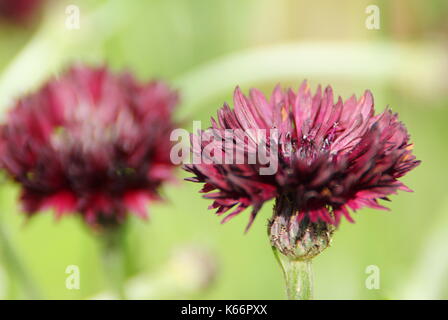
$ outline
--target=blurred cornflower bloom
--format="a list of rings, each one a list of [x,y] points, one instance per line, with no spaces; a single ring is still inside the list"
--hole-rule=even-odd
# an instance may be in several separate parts
[[[21,25],[27,24],[38,12],[42,6],[45,0],[0,0],[0,20],[4,20],[10,23]]]
[[[140,83],[129,73],[113,74],[104,67],[94,68],[75,64],[59,77],[51,79],[38,91],[20,98],[7,115],[5,123],[0,126],[0,165],[21,187],[21,202],[26,213],[31,216],[40,210],[51,208],[55,209],[57,217],[73,212],[80,214],[91,227],[100,228],[122,224],[129,211],[142,218],[147,217],[147,202],[161,199],[157,189],[171,177],[173,167],[169,155],[171,146],[169,136],[175,125],[171,118],[173,109],[178,101],[177,93],[161,82]]]
[[[381,199],[388,200],[388,196],[400,190],[411,191],[398,179],[419,164],[412,152],[412,145],[409,141],[409,136],[404,126],[389,108],[375,116],[373,96],[368,90],[358,100],[354,95],[344,102],[340,96],[335,103],[331,86],[322,91],[320,85],[314,95],[305,81],[296,93],[290,89],[284,91],[277,85],[269,101],[257,89],[252,89],[248,98],[237,87],[234,94],[234,110],[226,105],[218,111],[218,121],[212,120],[212,128],[215,136],[225,136],[225,130],[264,130],[262,135],[246,134],[244,147],[235,140],[229,147],[224,147],[222,153],[234,153],[234,158],[249,159],[259,159],[250,154],[256,151],[253,146],[264,144],[272,161],[276,161],[276,171],[271,174],[260,174],[260,169],[268,165],[259,161],[252,163],[216,163],[204,162],[185,165],[185,169],[195,175],[189,181],[204,183],[201,193],[207,193],[204,197],[215,200],[209,208],[217,208],[217,214],[222,215],[233,209],[222,221],[227,221],[248,207],[253,206],[248,227],[250,226],[263,204],[270,199],[276,199],[273,216],[268,225],[271,243],[283,254],[292,259],[311,259],[329,245],[334,227],[338,225],[342,217],[353,222],[349,210],[356,211],[363,207],[387,209],[377,201]],[[201,139],[199,151],[203,152],[209,144],[209,139]],[[197,134],[193,133],[193,141],[204,135],[204,131]],[[270,135],[269,131],[278,131],[277,135]]]

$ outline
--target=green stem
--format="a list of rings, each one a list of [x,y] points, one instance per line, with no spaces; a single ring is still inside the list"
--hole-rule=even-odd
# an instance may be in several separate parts
[[[311,260],[304,260],[302,261],[298,260],[294,261],[290,260],[285,264],[285,271],[286,289],[289,300],[309,300],[313,298],[313,283],[312,268],[312,264]]]
[[[102,255],[104,267],[111,290],[116,294],[117,298],[126,299],[125,289],[126,271],[126,267],[125,263],[126,259],[125,248],[125,226],[120,226],[109,230],[105,230],[103,234],[101,234],[103,247],[102,248]]]
[[[286,292],[289,300],[309,300],[313,299],[313,283],[312,264],[312,260],[292,260],[282,254],[274,247],[272,247],[275,258],[281,267],[283,272],[286,284]]]
[[[14,278],[18,279],[26,294],[30,299],[39,299],[39,296],[37,288],[29,275],[26,270],[18,256],[16,254],[12,244],[6,232],[0,223],[0,246],[2,249],[3,257],[3,261],[7,270],[10,275],[10,282]]]

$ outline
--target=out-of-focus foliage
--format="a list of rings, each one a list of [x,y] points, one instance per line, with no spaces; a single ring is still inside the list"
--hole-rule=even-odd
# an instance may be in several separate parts
[[[93,63],[107,63],[115,69],[130,69],[143,79],[163,78],[176,85],[184,99],[184,108],[179,114],[188,129],[193,119],[209,124],[209,118],[224,101],[230,101],[233,87],[240,84],[244,90],[256,85],[269,94],[276,82],[297,87],[306,77],[312,86],[329,83],[346,98],[353,93],[360,95],[366,87],[372,90],[378,111],[389,104],[406,125],[415,144],[415,153],[423,164],[403,180],[416,192],[392,197],[391,212],[364,210],[354,215],[356,224],[343,222],[335,236],[333,246],[313,261],[317,298],[355,299],[396,298],[448,298],[448,251],[443,249],[448,240],[448,199],[445,184],[447,178],[448,103],[446,75],[448,58],[443,49],[447,44],[448,26],[447,20],[448,6],[445,0],[427,1],[375,1],[223,0],[171,0],[133,1],[77,0],[80,11],[80,30],[66,30],[66,3],[50,0],[40,23],[24,27],[0,25],[0,111],[5,112],[14,96],[33,89],[49,76],[75,60]],[[243,214],[223,226],[207,207],[208,203],[197,194],[199,186],[181,181],[185,174],[179,171],[179,183],[168,186],[163,190],[169,202],[151,207],[151,220],[146,223],[133,218],[128,227],[127,246],[129,279],[146,279],[151,287],[178,285],[157,281],[166,276],[159,272],[167,264],[173,250],[186,244],[199,244],[206,247],[215,261],[217,276],[206,290],[184,290],[182,297],[167,289],[161,293],[153,292],[148,296],[157,298],[254,299],[284,299],[283,279],[271,252],[266,233],[266,219],[270,217],[271,205],[265,206],[248,234],[242,234],[249,216]],[[99,297],[105,290],[105,276],[100,263],[99,247],[95,238],[76,217],[66,217],[57,223],[49,212],[25,222],[17,202],[18,188],[4,179],[0,189],[0,221],[46,298],[66,299]],[[26,297],[16,278],[8,278],[0,260],[0,294],[8,298]],[[381,30],[369,30],[365,27],[366,7],[374,3],[380,8]],[[81,273],[81,290],[68,290],[65,285],[67,265],[78,265]],[[366,268],[371,265],[379,266],[381,274],[380,290],[368,290],[365,285]]]

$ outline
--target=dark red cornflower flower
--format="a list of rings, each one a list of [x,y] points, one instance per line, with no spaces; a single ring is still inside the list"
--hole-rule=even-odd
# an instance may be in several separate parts
[[[50,207],[55,209],[57,216],[70,212],[79,212],[91,226],[115,225],[123,221],[128,211],[145,219],[146,215],[146,204],[151,200],[160,199],[157,190],[163,182],[170,178],[173,165],[170,160],[170,134],[175,125],[171,118],[173,109],[178,101],[177,93],[173,92],[163,83],[155,81],[142,85],[129,73],[113,74],[105,68],[93,68],[79,65],[71,68],[59,77],[48,82],[37,92],[20,99],[7,116],[6,123],[0,126],[0,164],[22,187],[21,201],[26,212],[31,215],[42,209]]]
[[[17,24],[26,24],[36,13],[36,12],[41,6],[44,0],[0,0],[0,18],[9,22]]]
[[[253,146],[266,142],[271,151],[278,150],[274,160],[278,162],[278,168],[273,175],[261,175],[260,168],[267,167],[259,162],[237,164],[201,163],[185,165],[185,169],[196,176],[187,180],[206,184],[200,192],[207,193],[204,197],[215,200],[209,208],[217,208],[217,214],[221,215],[234,209],[223,221],[227,221],[249,206],[253,207],[248,228],[264,202],[272,199],[277,199],[271,228],[287,226],[291,234],[283,234],[279,237],[297,237],[298,230],[306,230],[299,225],[305,221],[324,224],[322,228],[330,233],[332,225],[337,225],[343,215],[352,222],[349,209],[355,211],[363,207],[386,209],[377,202],[400,190],[411,191],[398,179],[419,164],[413,155],[409,136],[404,126],[390,109],[375,115],[372,94],[367,90],[359,100],[354,95],[344,102],[340,97],[334,102],[332,87],[327,87],[323,93],[319,87],[314,95],[305,81],[296,94],[292,89],[284,91],[277,85],[269,101],[257,89],[252,89],[248,98],[237,87],[234,94],[234,110],[226,105],[218,111],[218,121],[212,120],[214,136],[223,137],[226,129],[236,130],[264,129],[268,133],[260,139],[249,133],[245,138],[247,142],[243,147],[235,139],[231,147],[223,149],[223,153],[230,151],[247,159],[255,152]],[[200,146],[195,152],[203,152],[209,143],[210,139],[202,139]],[[279,135],[271,141],[266,137],[275,129]],[[199,135],[193,136],[193,142],[205,135],[204,131]]]

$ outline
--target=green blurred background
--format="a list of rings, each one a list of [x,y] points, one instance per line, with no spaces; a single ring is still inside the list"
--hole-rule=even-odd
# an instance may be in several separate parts
[[[415,144],[415,153],[422,164],[402,180],[415,192],[392,197],[391,212],[364,210],[354,214],[355,224],[343,221],[334,238],[333,246],[314,260],[315,299],[367,299],[448,298],[448,199],[447,195],[448,85],[448,2],[444,0],[348,0],[336,1],[262,0],[173,0],[127,1],[73,0],[69,2],[50,0],[39,18],[25,26],[0,25],[0,110],[3,114],[17,95],[34,90],[46,79],[74,61],[108,65],[115,70],[129,69],[144,81],[155,77],[167,80],[181,92],[182,102],[177,114],[189,130],[191,120],[203,120],[206,125],[224,101],[231,102],[233,88],[239,84],[244,91],[255,85],[268,94],[276,83],[296,88],[307,78],[312,86],[332,84],[335,92],[345,98],[354,93],[361,95],[366,88],[372,90],[378,112],[389,104],[406,125]],[[149,223],[131,217],[126,240],[127,270],[131,290],[138,291],[145,298],[204,299],[285,299],[282,275],[273,257],[266,233],[266,226],[273,203],[266,204],[248,234],[242,233],[249,217],[247,211],[225,225],[206,207],[210,204],[197,193],[201,186],[181,181],[186,175],[178,169],[179,182],[163,188],[168,203],[151,206]],[[42,297],[54,299],[84,299],[107,296],[107,277],[101,265],[98,240],[77,217],[69,216],[57,222],[49,211],[26,222],[17,202],[18,188],[3,178],[0,190],[0,222],[38,287]],[[15,277],[11,277],[2,260],[0,264],[0,299],[28,298],[28,292]],[[66,267],[70,265],[78,265],[82,282],[79,290],[66,289]],[[380,9],[380,30],[370,30],[365,27],[367,6],[374,4]],[[70,4],[78,6],[80,13],[80,29],[66,29],[66,6]],[[380,290],[366,289],[366,268],[371,265],[378,266],[380,271]],[[217,273],[197,284],[195,276]]]

